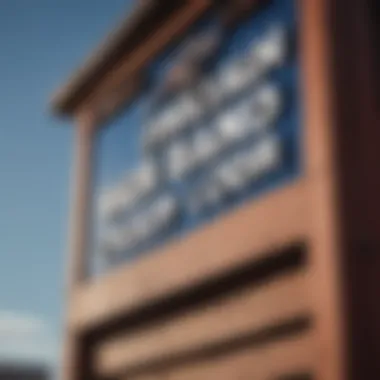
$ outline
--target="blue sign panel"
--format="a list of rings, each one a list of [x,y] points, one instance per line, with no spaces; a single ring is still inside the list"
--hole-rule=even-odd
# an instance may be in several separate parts
[[[92,274],[100,273],[122,261],[135,259],[157,246],[189,232],[241,204],[294,178],[300,172],[299,141],[299,109],[298,76],[299,66],[297,58],[295,5],[293,0],[273,0],[232,27],[226,27],[216,13],[210,12],[175,46],[156,59],[148,70],[149,86],[114,124],[99,132],[97,174],[94,198],[94,216],[95,224],[90,269]]]

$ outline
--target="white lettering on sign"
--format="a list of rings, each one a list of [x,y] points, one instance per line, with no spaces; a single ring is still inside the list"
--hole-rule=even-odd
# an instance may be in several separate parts
[[[263,72],[267,70],[267,68],[275,68],[281,66],[285,62],[288,52],[288,38],[286,29],[282,25],[272,26],[262,40],[252,46],[251,55],[256,63],[258,67],[262,68]]]
[[[194,165],[195,161],[191,145],[190,146],[186,140],[182,140],[174,142],[170,145],[168,149],[167,162],[166,164],[169,177],[173,179],[179,179],[185,176]]]
[[[171,180],[179,181],[196,177],[186,177],[193,173],[201,173],[201,182],[192,186],[192,192],[186,196],[186,205],[181,205],[181,209],[189,207],[192,212],[199,213],[206,208],[221,205],[226,198],[240,194],[253,183],[279,168],[282,158],[282,142],[272,129],[284,110],[284,95],[280,86],[268,78],[268,74],[285,63],[288,52],[287,31],[281,26],[275,25],[240,56],[226,63],[215,72],[202,78],[189,89],[183,90],[161,110],[151,116],[143,131],[143,143],[144,151],[148,157],[159,157],[159,170],[151,158],[135,171],[129,174],[113,188],[104,192],[99,199],[101,248],[103,254],[126,253],[165,233],[178,216],[180,209],[179,200],[170,193]],[[157,197],[149,204],[143,205],[143,198],[150,195]],[[162,193],[163,180],[170,186]],[[138,202],[140,209],[135,208]]]
[[[175,142],[170,146],[167,161],[168,174],[171,179],[181,179],[196,169],[201,167],[220,153],[223,146],[220,137],[216,131],[212,129],[200,129],[194,134],[192,138]]]
[[[282,153],[280,139],[274,135],[262,139],[260,142],[229,157],[225,160],[212,172],[208,178],[192,196],[190,200],[191,210],[196,213],[207,207],[218,204],[224,197],[241,191],[251,183],[262,177],[275,169],[280,165]]]
[[[244,100],[230,110],[224,113],[218,118],[213,126],[200,128],[191,138],[183,139],[170,144],[167,157],[167,165],[169,177],[173,179],[180,179],[187,175],[194,170],[207,164],[210,160],[214,160],[219,154],[247,138],[252,134],[263,131],[271,127],[280,115],[283,104],[283,100],[279,88],[275,85],[271,83],[263,83],[249,98]]]
[[[260,143],[245,151],[239,152],[230,160],[225,163],[222,163],[216,171],[216,178],[226,192],[238,190],[245,186],[250,182],[261,176],[265,173],[274,169],[280,162],[281,145],[279,139],[275,136],[271,136],[271,137],[264,139]]]
[[[263,78],[268,72],[282,64],[285,60],[287,52],[287,38],[285,29],[280,26],[275,26],[260,40],[254,43],[250,50],[244,56],[227,63],[215,77],[210,77],[203,79],[199,85],[198,93],[193,93],[187,92],[181,95],[158,115],[155,118],[147,127],[144,137],[144,146],[146,150],[153,148],[157,145],[161,144],[176,135],[179,134],[198,120],[207,112],[222,104],[221,102],[230,98]]]
[[[222,148],[222,143],[221,139],[218,135],[215,130],[210,128],[211,129],[200,129],[194,136],[191,142],[192,146],[192,150],[194,157],[195,164],[199,166],[203,166],[207,162],[212,159],[220,153]]]
[[[272,123],[276,121],[283,109],[283,97],[278,87],[272,83],[267,83],[259,88],[257,92],[253,98],[249,103],[250,113],[252,117],[251,119],[252,127],[256,129],[259,129],[267,127]]]
[[[220,88],[224,96],[225,97],[229,97],[234,95],[240,92],[249,86],[260,78],[260,72],[256,69],[254,61],[248,57],[240,58],[229,64],[221,70],[219,79],[220,83]]]
[[[253,95],[239,104],[231,110],[222,114],[219,118],[217,124],[217,129],[226,145],[239,141],[244,139],[252,133],[262,131],[270,127],[277,119],[282,111],[283,99],[278,87],[271,83],[265,83],[256,89]]]
[[[219,76],[220,85],[219,86],[224,96],[228,98],[244,90],[265,76],[268,72],[284,63],[288,51],[287,36],[285,28],[278,26],[273,26],[270,30],[263,38],[258,41],[254,42],[252,46],[247,54],[228,63],[221,69]]]
[[[192,94],[188,93],[183,95],[166,109],[163,113],[157,116],[157,120],[152,121],[146,128],[146,133],[144,136],[144,149],[148,150],[152,147],[164,143],[169,139],[183,131],[197,121],[202,116],[202,109],[201,105],[195,97]]]
[[[177,216],[179,207],[176,199],[170,195],[163,195],[158,198],[146,209],[131,218],[131,220],[122,226],[109,226],[103,239],[102,247],[104,252],[111,255],[130,250],[159,234],[163,231],[167,229]]]
[[[197,87],[197,93],[199,94],[199,98],[203,107],[209,112],[213,112],[221,103],[223,99],[223,95],[220,83],[214,78],[210,76],[209,77],[203,78],[200,82]]]
[[[150,162],[141,164],[143,165],[129,174],[114,187],[105,191],[100,195],[99,202],[99,216],[101,220],[111,220],[116,218],[124,211],[148,194],[155,190],[158,184],[158,175],[157,170],[154,164]]]

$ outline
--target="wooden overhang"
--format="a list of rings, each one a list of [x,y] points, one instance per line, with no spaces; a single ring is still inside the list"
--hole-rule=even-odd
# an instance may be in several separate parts
[[[139,0],[134,8],[115,30],[109,35],[95,52],[87,60],[82,67],[77,70],[63,87],[59,89],[52,99],[52,107],[54,112],[59,115],[69,115],[73,114],[78,106],[89,96],[104,77],[109,72],[115,67],[140,44],[150,36],[165,20],[171,16],[173,12],[181,6],[181,2],[173,1]]]
[[[96,110],[96,119],[98,123],[112,116],[128,100],[132,99],[138,90],[143,88],[144,83],[144,69],[149,62],[166,47],[180,38],[193,23],[211,6],[217,6],[226,25],[232,24],[253,7],[263,2],[262,0],[188,0],[184,1],[164,0],[140,0],[118,28],[106,38],[104,42],[87,61],[53,97],[52,102],[53,111],[58,115],[74,115],[79,108],[89,104],[92,112]]]

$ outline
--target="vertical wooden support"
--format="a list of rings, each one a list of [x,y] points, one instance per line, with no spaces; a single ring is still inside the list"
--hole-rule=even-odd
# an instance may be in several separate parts
[[[379,204],[380,184],[379,168],[380,156],[379,146],[380,136],[379,122],[380,118],[378,101],[376,93],[378,86],[376,82],[375,50],[371,44],[370,13],[368,1],[356,0],[333,0],[331,7],[331,21],[334,25],[333,50],[335,54],[334,71],[337,98],[335,104],[337,116],[339,162],[340,196],[342,206],[341,213],[344,240],[346,313],[346,331],[349,354],[347,361],[349,368],[349,379],[356,380],[378,378],[380,371],[379,355],[380,351],[380,311],[378,290],[380,286],[380,208]]]
[[[83,280],[86,271],[85,266],[85,256],[87,249],[88,224],[92,183],[92,159],[94,123],[94,118],[90,112],[84,112],[78,115],[75,142],[75,158],[73,167],[74,173],[73,205],[70,236],[69,269],[69,288],[75,288],[78,283]]]
[[[74,177],[72,182],[71,207],[69,241],[67,284],[67,301],[68,316],[71,311],[71,298],[84,278],[86,267],[87,237],[88,237],[90,200],[92,183],[92,160],[94,123],[94,119],[91,113],[85,112],[78,114],[75,138],[75,148],[73,166],[72,168]],[[72,331],[66,326],[65,335],[62,380],[78,380],[82,378],[83,352],[82,343],[76,331]]]
[[[346,380],[344,360],[345,356],[344,349],[342,293],[340,255],[342,251],[337,190],[336,146],[334,136],[333,81],[330,74],[331,54],[330,44],[331,38],[328,19],[328,0],[299,0],[301,29],[301,47],[302,81],[304,105],[305,135],[304,151],[306,176],[310,179],[310,201],[312,216],[312,223],[309,243],[311,277],[311,293],[319,354],[315,370],[316,380]]]

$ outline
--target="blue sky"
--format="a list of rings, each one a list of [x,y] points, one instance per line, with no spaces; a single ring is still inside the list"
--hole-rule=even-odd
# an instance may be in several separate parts
[[[73,134],[69,122],[56,119],[50,115],[48,105],[51,94],[59,87],[125,14],[131,5],[132,0],[2,0],[0,7],[0,261],[0,360],[7,355],[29,358],[32,354],[41,357],[54,356],[59,349],[63,307],[63,286],[68,210],[69,177]]]

